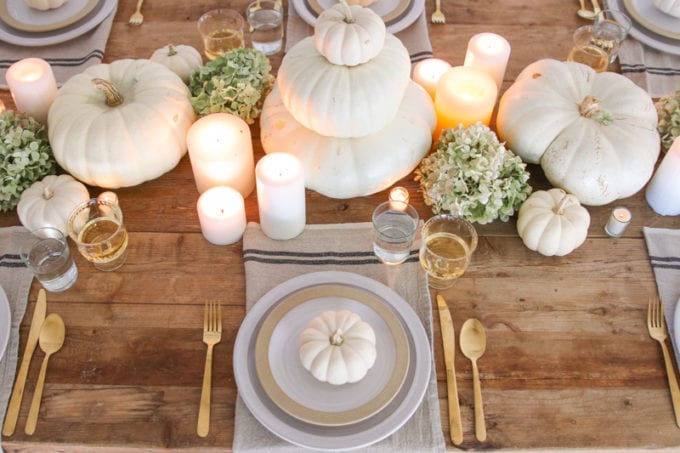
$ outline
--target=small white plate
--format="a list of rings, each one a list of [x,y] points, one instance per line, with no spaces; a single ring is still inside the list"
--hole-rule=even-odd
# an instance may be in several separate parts
[[[11,327],[11,314],[8,299],[2,287],[0,287],[0,361],[2,360],[9,338]]]
[[[18,30],[33,32],[41,32],[57,30],[75,23],[84,17],[95,8],[100,0],[69,0],[60,7],[43,11],[31,7],[26,4],[25,0],[0,0],[0,18],[8,25]]]
[[[680,19],[664,13],[655,6],[648,0],[623,0],[627,11],[633,20],[649,30],[660,35],[673,39],[680,40]]]

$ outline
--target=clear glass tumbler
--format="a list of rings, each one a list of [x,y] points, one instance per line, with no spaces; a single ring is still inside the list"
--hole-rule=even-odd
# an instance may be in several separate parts
[[[258,0],[249,4],[246,8],[246,18],[249,25],[252,47],[262,52],[266,55],[272,55],[277,53],[282,49],[283,35],[283,8],[282,3],[278,0]]]
[[[47,291],[58,292],[68,289],[75,283],[78,275],[78,270],[72,258],[66,237],[59,229],[51,227],[44,227],[32,231],[30,239],[22,244],[19,253],[21,259],[33,273]]]
[[[387,201],[379,205],[373,212],[372,218],[373,228],[373,249],[375,254],[383,263],[393,265],[403,263],[410,254],[412,245],[419,223],[419,216],[416,209],[407,203],[399,201]]]

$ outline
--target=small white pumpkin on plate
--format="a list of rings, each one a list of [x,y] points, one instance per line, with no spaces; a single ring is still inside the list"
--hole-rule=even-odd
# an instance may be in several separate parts
[[[357,382],[364,378],[370,368],[374,365],[377,355],[375,334],[371,326],[362,320],[358,315],[347,310],[327,311],[312,319],[300,335],[300,344],[299,357],[304,367],[318,380],[335,385]]]
[[[65,4],[67,0],[24,0],[27,5],[32,8],[44,11],[57,8]]]
[[[193,47],[188,45],[177,45],[169,44],[154,51],[149,60],[162,64],[180,77],[186,85],[189,83],[191,75],[197,69],[203,65],[201,53]]]
[[[665,13],[675,17],[680,18],[680,0],[652,0],[652,3],[660,10]]]

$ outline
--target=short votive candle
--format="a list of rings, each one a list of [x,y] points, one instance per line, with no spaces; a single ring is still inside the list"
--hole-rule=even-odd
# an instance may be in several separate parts
[[[206,240],[215,245],[226,245],[235,243],[241,239],[246,227],[246,220],[244,200],[241,194],[233,188],[217,186],[207,190],[198,198],[197,207],[199,221],[202,233]]]
[[[605,227],[605,231],[609,236],[614,237],[619,237],[622,235],[629,224],[632,218],[632,214],[627,208],[623,207],[615,207],[612,212],[610,217]]]
[[[388,198],[391,204],[391,209],[398,209],[408,204],[410,199],[409,191],[405,188],[400,186],[396,186],[390,190],[389,196]]]
[[[301,234],[306,224],[305,182],[302,164],[299,159],[291,154],[280,152],[265,155],[256,165],[256,180],[258,204],[261,228],[269,238],[277,240],[289,240]]]
[[[474,35],[469,41],[464,62],[464,66],[478,69],[488,74],[495,82],[499,91],[503,81],[511,51],[511,47],[508,41],[502,36],[492,33],[485,32]]]
[[[0,102],[0,114],[4,112],[5,112],[6,108],[4,103],[1,99]]]
[[[57,93],[57,83],[51,67],[45,60],[38,58],[27,58],[18,61],[11,65],[6,72],[6,80],[14,101],[17,110],[32,117],[37,121],[43,124],[47,124],[48,111]]]
[[[422,61],[416,64],[413,70],[413,74],[412,78],[414,82],[423,87],[430,95],[434,100],[437,83],[441,77],[451,66],[449,63],[443,60],[434,58],[430,58]]]
[[[680,215],[680,137],[677,137],[659,165],[646,190],[646,198],[649,205],[657,214],[670,216],[675,215]]]
[[[116,193],[112,191],[106,191],[101,193],[96,197],[100,200],[104,200],[116,205],[120,202]]]

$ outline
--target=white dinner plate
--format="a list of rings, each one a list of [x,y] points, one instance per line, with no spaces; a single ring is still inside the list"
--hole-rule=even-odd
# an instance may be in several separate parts
[[[91,30],[98,25],[116,9],[118,0],[100,0],[92,11],[80,20],[73,24],[58,30],[36,33],[17,30],[7,25],[4,21],[0,20],[0,40],[12,44],[29,47],[34,46],[46,46],[61,43],[77,37]]]
[[[632,19],[642,26],[655,33],[676,40],[680,40],[680,19],[664,13],[659,9],[649,0],[623,0],[626,9]]]
[[[632,20],[632,26],[629,32],[630,35],[644,44],[661,51],[676,55],[680,55],[680,41],[665,37],[657,34],[651,31],[639,24],[634,20]],[[622,0],[608,0],[613,10],[626,11]],[[614,11],[613,15],[616,20],[616,12]]]
[[[260,383],[273,402],[290,415],[310,423],[328,426],[337,426],[355,423],[370,417],[382,409],[395,397],[402,385],[408,371],[409,357],[408,337],[398,316],[389,305],[365,290],[351,286],[334,284],[322,284],[312,286],[293,293],[279,302],[265,318],[256,340],[256,368]],[[334,311],[348,310],[356,314],[373,328],[376,340],[376,360],[363,379],[353,384],[335,385],[319,381],[303,366],[299,357],[299,336],[311,320],[326,311]]]
[[[26,4],[25,0],[0,0],[0,18],[8,25],[18,30],[33,32],[53,31],[73,24],[83,18],[96,7],[100,0],[69,0],[60,7],[43,11],[31,7]]]
[[[234,374],[239,394],[245,404],[256,419],[275,435],[296,445],[319,450],[355,449],[365,447],[386,438],[408,421],[422,401],[429,382],[431,370],[431,352],[426,332],[418,316],[406,301],[391,289],[374,280],[353,273],[328,271],[306,274],[287,281],[268,292],[249,310],[239,330],[234,344],[233,361]],[[410,350],[408,373],[399,391],[389,404],[372,416],[353,424],[338,426],[325,426],[308,423],[286,413],[271,400],[263,389],[257,375],[255,360],[255,350],[256,340],[265,318],[278,303],[292,293],[307,287],[325,284],[338,284],[352,286],[368,291],[389,304],[398,316],[407,334]]]
[[[0,285],[0,362],[2,359],[8,343],[11,327],[11,314],[8,299],[2,287]]]
[[[404,29],[413,23],[424,10],[425,0],[379,0],[368,6],[371,9],[381,16],[385,22],[387,31],[391,33],[396,33]],[[323,10],[327,9],[337,3],[337,0],[291,0],[296,11],[304,21],[313,26],[318,16]]]

